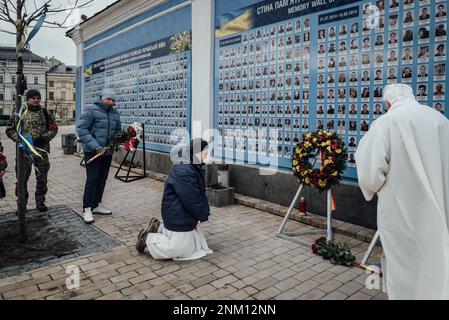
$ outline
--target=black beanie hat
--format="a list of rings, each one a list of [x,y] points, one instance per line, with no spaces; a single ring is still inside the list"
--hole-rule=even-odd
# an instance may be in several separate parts
[[[39,91],[35,89],[31,89],[26,92],[26,98],[28,101],[31,97],[38,96],[40,99],[41,97],[41,95]]]
[[[193,161],[195,160],[193,156],[194,154],[204,150],[204,149],[208,147],[208,143],[205,140],[201,139],[197,138],[199,139],[194,139],[190,141],[190,157],[191,161]]]

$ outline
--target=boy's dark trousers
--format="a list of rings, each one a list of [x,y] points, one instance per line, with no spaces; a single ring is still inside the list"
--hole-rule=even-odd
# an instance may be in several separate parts
[[[99,206],[97,205],[102,202],[102,198],[106,183],[110,167],[112,160],[112,155],[104,155],[100,156],[87,165],[87,161],[96,155],[96,153],[85,152],[86,172],[87,175],[83,199],[83,208],[89,208],[93,209]]]

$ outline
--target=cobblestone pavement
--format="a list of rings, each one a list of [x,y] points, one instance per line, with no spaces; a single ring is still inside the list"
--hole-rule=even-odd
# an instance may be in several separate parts
[[[385,299],[386,295],[378,289],[367,289],[365,284],[369,274],[360,269],[335,266],[315,255],[308,248],[274,236],[282,217],[240,205],[212,209],[211,220],[203,225],[208,243],[214,253],[200,260],[178,262],[153,260],[148,254],[138,254],[134,247],[138,231],[147,224],[151,216],[160,217],[160,206],[164,183],[148,178],[129,183],[124,183],[112,177],[116,169],[112,168],[103,201],[113,212],[113,216],[95,216],[95,226],[123,245],[22,273],[18,275],[0,279],[0,299]],[[60,128],[60,132],[52,142],[51,165],[49,176],[49,193],[47,199],[47,206],[66,205],[78,214],[82,213],[82,195],[86,170],[79,165],[80,159],[74,156],[64,155],[61,148],[61,133],[74,133],[74,126]],[[14,146],[6,137],[2,127],[0,133],[9,162],[9,168],[5,180],[8,195],[6,199],[0,202],[0,214],[4,214],[15,210],[13,162]],[[66,268],[69,264],[80,267],[80,289],[69,290],[66,286]],[[367,243],[337,234],[335,239],[349,244],[359,259],[367,248]],[[35,209],[33,196],[35,181],[33,176],[29,182],[30,200],[27,208]],[[303,228],[307,226],[297,222],[289,222],[290,228]],[[317,236],[308,236],[301,238],[311,243]]]

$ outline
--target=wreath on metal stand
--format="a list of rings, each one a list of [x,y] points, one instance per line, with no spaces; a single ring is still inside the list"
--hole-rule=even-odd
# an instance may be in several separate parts
[[[334,132],[320,130],[315,132],[310,132],[304,135],[302,140],[295,148],[292,158],[292,169],[299,182],[306,186],[317,188],[320,192],[327,191],[339,183],[341,179],[341,175],[346,168],[347,154],[343,140]],[[321,166],[315,169],[314,166],[309,160],[314,158],[320,153],[321,155]]]
[[[331,210],[335,210],[335,202],[332,187],[339,184],[343,172],[346,168],[347,154],[345,145],[341,138],[333,131],[327,131],[319,130],[315,132],[310,132],[304,135],[302,140],[295,148],[292,158],[292,171],[302,185],[315,188],[321,192],[330,190],[332,199],[331,204]],[[340,243],[336,243],[323,237],[315,241],[311,248],[314,253],[319,255],[326,259],[330,259],[330,263],[349,266],[352,265],[355,259],[348,246]],[[319,154],[321,160],[319,168],[315,168],[316,158]],[[315,159],[312,163],[309,160]]]

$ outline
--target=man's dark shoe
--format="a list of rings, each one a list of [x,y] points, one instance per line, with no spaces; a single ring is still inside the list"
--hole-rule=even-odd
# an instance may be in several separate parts
[[[39,204],[41,205],[37,205],[37,209],[41,212],[44,212],[48,210],[48,207],[44,204]]]
[[[18,209],[15,213],[16,216],[18,216]],[[25,207],[25,213],[27,213],[27,209]]]

